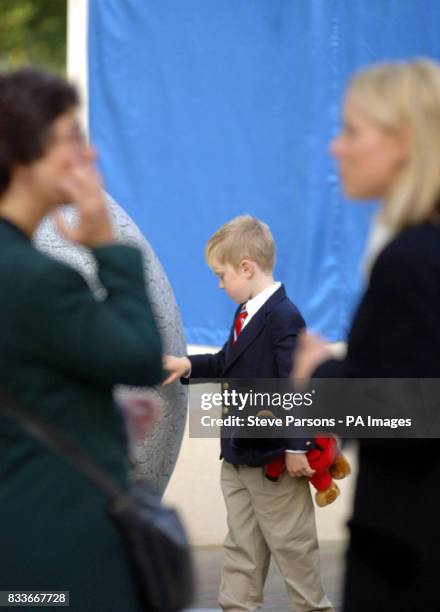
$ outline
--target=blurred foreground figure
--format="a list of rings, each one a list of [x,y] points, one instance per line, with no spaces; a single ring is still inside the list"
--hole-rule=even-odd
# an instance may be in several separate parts
[[[0,75],[0,315],[0,388],[22,407],[69,435],[106,470],[121,487],[126,487],[126,444],[119,412],[114,407],[112,389],[115,384],[136,386],[157,384],[161,376],[161,343],[146,294],[141,254],[137,249],[117,243],[98,173],[94,167],[94,153],[81,136],[76,116],[77,94],[64,80],[28,68],[15,73]],[[23,432],[16,424],[0,416],[0,590],[70,591],[70,605],[73,610],[97,612],[139,611],[122,540],[107,515],[105,498],[78,472]],[[78,214],[75,226],[68,225],[62,216],[55,217],[58,230],[64,238],[91,249],[97,263],[100,280],[108,295],[97,302],[80,273],[34,249],[31,238],[43,217],[65,202],[73,202]]]
[[[312,376],[370,378],[440,378],[440,65],[427,59],[374,66],[359,73],[352,81],[345,100],[342,131],[332,144],[332,152],[338,162],[342,183],[347,196],[356,199],[379,199],[382,203],[369,253],[370,278],[368,287],[355,316],[349,336],[347,357],[341,362],[328,360],[328,351],[317,336],[303,336],[296,356],[294,376],[298,379]],[[438,552],[440,548],[440,524],[435,515],[440,501],[440,445],[438,440],[410,440],[362,439],[360,443],[359,472],[353,517],[350,523],[351,537],[347,560],[344,612],[433,612],[440,609]]]

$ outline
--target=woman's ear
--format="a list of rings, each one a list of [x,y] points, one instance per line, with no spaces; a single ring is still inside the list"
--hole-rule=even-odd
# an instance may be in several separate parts
[[[396,151],[396,156],[398,164],[405,164],[409,158],[412,144],[411,129],[407,126],[406,126],[401,128],[395,133]]]
[[[12,165],[10,173],[11,178],[10,182],[15,181],[25,185],[30,183],[32,181],[33,173],[32,164],[24,164],[17,162]]]

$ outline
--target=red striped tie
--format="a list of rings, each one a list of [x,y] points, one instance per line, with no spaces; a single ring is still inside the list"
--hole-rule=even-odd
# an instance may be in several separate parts
[[[243,304],[235,320],[234,327],[234,339],[233,343],[235,343],[243,328],[244,322],[248,315],[245,304]]]

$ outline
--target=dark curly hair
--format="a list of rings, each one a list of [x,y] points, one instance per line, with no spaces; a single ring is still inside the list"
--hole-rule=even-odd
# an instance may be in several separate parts
[[[60,77],[32,68],[25,68],[9,73],[0,73],[0,196],[6,191],[10,183],[13,165],[17,163],[29,164],[43,155],[50,136],[52,124],[57,117],[77,106],[79,102],[78,94],[75,88]]]

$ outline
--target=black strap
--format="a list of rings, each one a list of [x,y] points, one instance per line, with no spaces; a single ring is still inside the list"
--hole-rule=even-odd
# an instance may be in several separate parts
[[[51,425],[43,422],[20,406],[1,389],[0,394],[0,414],[16,422],[33,438],[69,463],[88,478],[113,504],[117,503],[119,507],[123,505],[128,505],[132,502],[130,496],[117,486],[105,470],[100,466],[69,437]]]

